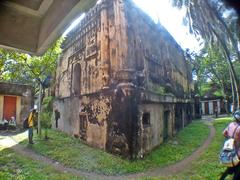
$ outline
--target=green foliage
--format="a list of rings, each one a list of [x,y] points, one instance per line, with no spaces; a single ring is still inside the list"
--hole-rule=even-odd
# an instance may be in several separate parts
[[[220,97],[225,95],[220,91],[215,91],[214,94],[215,96]]]
[[[51,128],[51,124],[53,108],[54,97],[52,96],[48,96],[43,99],[42,108],[43,109],[40,115],[41,125],[45,130],[45,139],[48,139],[48,129]]]
[[[40,115],[41,125],[45,130],[45,139],[48,139],[48,129],[51,128],[51,124],[53,108],[54,97],[52,96],[48,96],[43,99],[42,106],[42,111]]]
[[[35,85],[37,85],[37,79],[45,80],[43,79],[45,79],[47,75],[52,75],[53,72],[55,72],[57,60],[58,57],[61,52],[61,48],[60,47],[63,40],[64,39],[59,39],[53,46],[49,48],[43,56],[33,56],[26,54],[13,51],[11,51],[0,49],[0,81],[4,81],[8,82],[19,83]]]
[[[187,131],[184,130],[179,133],[176,139],[169,141],[159,148],[155,149],[153,153],[149,154],[152,158],[147,157],[143,160],[132,162],[110,155],[102,151],[93,149],[83,144],[79,140],[72,138],[65,134],[59,132],[53,131],[50,132],[54,140],[50,141],[45,141],[39,140],[32,148],[36,151],[44,155],[51,157],[56,160],[61,160],[60,162],[68,166],[74,167],[78,169],[85,170],[92,172],[98,172],[108,174],[121,174],[129,172],[136,172],[143,171],[152,167],[156,167],[155,158],[160,159],[165,158],[167,155],[165,162],[160,163],[156,166],[164,166],[170,162],[174,164],[176,159],[181,159],[186,156],[181,152],[189,151],[193,152],[191,145],[192,142],[197,144],[198,147],[206,137],[208,133],[206,126],[199,121],[197,121],[187,127]],[[224,140],[222,133],[223,130],[232,119],[233,118],[220,118],[214,121],[214,126],[216,130],[216,135],[210,145],[202,155],[189,166],[188,166],[186,170],[176,175],[161,177],[145,177],[139,179],[154,180],[168,180],[170,179],[175,180],[184,179],[199,180],[206,179],[213,180],[218,179],[225,168],[220,165],[218,159],[218,155]],[[0,161],[2,165],[0,167],[0,179],[72,179],[77,178],[66,173],[59,172],[54,170],[50,167],[15,154],[10,149],[0,150]],[[163,153],[156,154],[159,150]],[[21,137],[16,139],[23,139]],[[175,141],[179,143],[172,143]],[[169,147],[170,144],[172,148]]]
[[[41,126],[46,129],[50,128],[51,126],[51,122],[52,112],[42,112],[40,116],[41,122]]]
[[[237,14],[233,11],[229,11],[229,6],[223,3],[224,1],[217,0],[215,1],[205,0],[207,1],[199,0],[171,0],[174,6],[181,8],[186,5],[186,14],[184,22],[185,25],[188,25],[190,33],[192,33],[197,37],[204,40],[205,49],[203,53],[196,56],[192,59],[194,66],[195,74],[197,74],[197,83],[196,87],[199,87],[203,83],[207,83],[218,84],[220,91],[216,94],[221,94],[230,96],[231,94],[237,98],[232,101],[240,102],[235,93],[240,92],[239,81],[239,75],[236,69],[239,69],[235,66],[239,66],[240,58],[240,53],[238,49],[239,36],[238,27],[239,22],[236,20],[238,19]],[[199,88],[197,92],[198,94],[202,94],[201,92],[201,88]],[[230,81],[230,73],[232,78],[235,81]],[[190,53],[188,53],[188,57],[192,57]],[[234,86],[234,90],[230,88]]]
[[[67,166],[86,171],[91,172],[109,174],[109,175],[118,174],[124,174],[128,173],[141,172],[151,168],[172,164],[183,159],[193,152],[197,147],[199,147],[206,138],[210,130],[200,121],[195,121],[185,128],[174,138],[168,141],[157,148],[150,154],[142,160],[130,161],[121,158],[117,156],[114,156],[103,151],[86,146],[81,140],[70,137],[68,135],[52,130],[49,131],[49,135],[52,138],[47,141],[43,141],[37,137],[35,137],[34,141],[37,142],[32,148],[37,152],[60,162]],[[27,143],[26,141],[23,143]]]
[[[200,56],[196,57],[192,64],[197,77],[197,85],[198,91],[196,92],[202,96],[203,96],[207,93],[211,92],[213,95],[220,96],[224,96],[226,95],[231,96],[231,84],[228,65],[223,54],[223,53],[220,48],[216,45],[212,45],[204,50]],[[218,88],[213,89],[212,85],[213,85]]]
[[[46,97],[43,99],[42,106],[44,112],[52,112],[53,111],[53,107],[54,97],[53,96],[50,96]]]
[[[153,178],[148,178],[151,179],[157,179],[161,180],[166,179],[177,180],[181,179],[200,180],[204,179],[211,180],[215,180],[220,178],[221,173],[223,173],[226,168],[221,165],[220,165],[218,157],[221,148],[224,140],[224,138],[222,134],[223,129],[226,127],[229,122],[231,122],[231,118],[221,118],[214,121],[214,126],[216,130],[216,135],[207,150],[201,155],[199,159],[198,159],[192,163],[190,168],[176,176],[170,176],[159,178],[161,177]]]
[[[202,96],[211,90],[211,88],[210,84],[202,84],[200,87],[200,95]]]
[[[164,95],[165,93],[165,88],[161,86],[156,85],[153,87],[153,91],[158,94]]]
[[[230,118],[227,118],[223,119],[215,121],[214,125],[216,129],[216,135],[213,141],[210,146],[204,154],[200,157],[198,161],[194,162],[194,166],[193,164],[194,169],[193,172],[196,173],[198,178],[196,179],[218,179],[220,175],[225,169],[225,167],[221,166],[219,163],[218,156],[222,145],[224,140],[222,133],[223,130],[231,120]],[[189,170],[187,174],[191,173],[189,172]]]
[[[9,149],[5,149],[0,151],[0,179],[5,180],[22,180],[26,179],[35,180],[43,179],[46,180],[59,179],[64,180],[73,179],[83,179],[85,178],[77,177],[68,173],[63,172],[55,170],[51,166],[45,165],[41,163],[38,161],[31,160],[30,158],[24,157],[13,152],[13,151]]]

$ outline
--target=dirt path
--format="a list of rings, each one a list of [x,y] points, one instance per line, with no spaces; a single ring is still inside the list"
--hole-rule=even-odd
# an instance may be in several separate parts
[[[26,157],[30,157],[31,159],[36,160],[48,165],[52,166],[57,170],[64,172],[68,172],[73,174],[74,175],[84,177],[88,179],[101,180],[101,179],[105,180],[120,179],[133,179],[141,177],[150,177],[154,176],[155,177],[160,176],[173,175],[178,173],[190,167],[191,166],[191,162],[198,158],[208,146],[211,142],[213,138],[215,135],[215,130],[211,123],[208,123],[208,127],[210,128],[210,133],[208,137],[200,147],[188,157],[179,162],[176,163],[163,168],[157,168],[140,173],[118,176],[108,176],[100,174],[93,173],[89,173],[78,170],[71,168],[65,166],[56,161],[41,155],[26,147],[22,145],[16,144],[18,143],[8,136],[7,135],[4,142],[7,144],[11,144],[14,146],[10,147],[17,153]],[[207,120],[211,121],[211,118]]]
[[[198,158],[200,157],[200,156],[209,145],[212,141],[212,140],[215,135],[215,130],[213,126],[209,123],[208,126],[210,128],[210,132],[208,137],[200,147],[189,156],[181,161],[178,162],[172,165],[167,166],[163,168],[156,168],[143,173],[135,174],[127,176],[125,177],[129,178],[144,177],[144,176],[149,177],[153,177],[162,176],[173,175],[182,172],[182,171],[187,169],[191,166],[191,162],[192,162]]]

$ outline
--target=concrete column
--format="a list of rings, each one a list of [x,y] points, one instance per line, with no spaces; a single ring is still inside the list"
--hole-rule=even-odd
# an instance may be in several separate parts
[[[201,102],[201,107],[203,116],[205,113],[205,102]]]
[[[22,124],[22,120],[20,118],[20,114],[22,110],[20,109],[22,109],[21,104],[21,97],[19,96],[17,96],[17,98],[16,102],[17,100],[16,105],[16,118],[15,116],[17,124]]]
[[[213,101],[209,101],[209,114],[214,114],[213,103]]]
[[[186,127],[185,126],[185,117],[186,119],[185,113],[185,109],[183,107],[182,112],[182,128]]]
[[[2,95],[0,95],[0,120],[4,119],[3,118],[3,105],[4,101],[3,103],[4,99],[4,96]]]
[[[217,104],[218,114],[220,114],[221,110],[221,108],[220,105],[221,107],[220,100],[217,100]]]

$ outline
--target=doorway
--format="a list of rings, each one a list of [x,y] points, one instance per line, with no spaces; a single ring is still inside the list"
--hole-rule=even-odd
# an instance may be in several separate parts
[[[81,112],[79,115],[79,119],[80,121],[79,126],[79,130],[80,138],[84,140],[86,140],[87,136],[87,129],[88,117],[87,113]]]
[[[164,113],[163,124],[163,138],[165,141],[168,137],[168,121],[170,112],[169,111],[165,111]]]
[[[204,104],[205,104],[204,108],[205,106],[205,114],[208,115],[209,113],[209,102],[205,102]]]
[[[15,117],[16,119],[16,105],[17,97],[11,96],[4,96],[4,104],[3,108],[4,106],[3,110],[4,108],[3,113],[3,118],[7,120],[9,120],[12,118],[10,117]]]

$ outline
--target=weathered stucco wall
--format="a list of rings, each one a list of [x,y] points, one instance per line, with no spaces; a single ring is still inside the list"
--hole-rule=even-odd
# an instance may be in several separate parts
[[[103,94],[96,94],[89,96],[83,96],[80,101],[81,103],[80,108],[80,130],[79,128],[80,137],[95,147],[98,147],[102,149],[105,149],[107,134],[107,121],[109,113],[111,109],[111,97],[105,93]]]
[[[0,83],[0,118],[4,117],[3,116],[4,102],[4,96],[11,96],[16,97],[16,119],[17,125],[22,126],[23,121],[25,117],[29,114],[29,110],[33,107],[33,103],[34,99],[33,96],[34,96],[32,87],[27,85],[14,84],[6,83]]]
[[[16,107],[16,120],[17,124],[21,124],[22,121],[23,123],[24,117],[21,117],[21,114],[23,106],[21,104],[21,99],[22,99],[19,95],[17,98],[16,105],[17,109]]]
[[[173,136],[174,124],[174,118],[175,118],[173,113],[174,111],[174,105],[172,104],[162,104],[158,103],[160,104],[143,104],[139,106],[139,116],[141,120],[141,127],[140,131],[141,135],[140,138],[140,142],[141,148],[139,154],[141,156],[146,153],[150,151],[155,147],[159,145],[166,139]],[[149,122],[146,122],[146,118],[149,118]],[[146,117],[147,114],[150,117]]]
[[[154,104],[156,105],[150,104],[139,105],[141,106],[139,108],[141,113],[140,115],[142,122],[144,117],[144,114],[149,113],[150,119],[149,123],[141,123],[141,134],[142,132],[141,139],[141,146],[143,150],[141,151],[149,151],[154,147],[158,145],[163,142],[163,133],[162,135],[163,129],[163,105],[159,104]]]
[[[80,26],[77,26],[69,36],[65,42],[64,48],[65,50],[63,56],[60,61],[57,71],[57,75],[58,79],[59,87],[57,94],[62,97],[68,97],[72,95],[77,96],[81,94],[86,94],[93,93],[97,92],[103,88],[108,85],[109,77],[109,67],[108,46],[108,42],[106,33],[108,32],[108,24],[107,19],[106,10],[104,6],[97,5],[97,6],[90,10],[86,17],[83,20]]]
[[[59,124],[59,128],[69,133],[80,137],[93,146],[105,149],[107,133],[107,125],[106,120],[110,110],[110,103],[111,99],[106,95],[101,95],[97,93],[107,87],[109,82],[109,65],[108,36],[108,23],[106,6],[104,5],[97,5],[89,11],[89,12],[83,20],[80,26],[76,27],[66,40],[64,46],[64,52],[57,69],[57,81],[56,94],[59,99],[56,103],[56,106],[62,115]]]
[[[189,94],[189,86],[191,77],[189,68],[183,56],[183,52],[166,30],[159,26],[154,24],[150,18],[129,1],[117,0],[104,0],[90,10],[82,21],[68,36],[65,41],[63,54],[58,64],[56,80],[56,99],[55,106],[60,112],[61,116],[59,124],[59,129],[82,139],[92,146],[100,148],[112,153],[132,158],[139,157],[147,153],[152,149],[177,132],[175,129],[176,119],[185,125],[184,117],[188,106],[175,113],[176,103],[182,103],[184,106],[191,101],[186,98]],[[177,116],[181,113],[181,117]]]
[[[98,148],[105,149],[107,133],[107,123],[106,121],[108,117],[109,112],[111,108],[111,98],[106,95],[96,94],[93,95],[85,96],[80,97],[72,96],[68,98],[58,99],[54,104],[54,109],[57,109],[60,113],[60,118],[58,122],[58,128],[70,134],[80,138],[86,141],[93,146]],[[53,122],[53,127],[55,127],[55,122]]]
[[[190,67],[188,66],[181,48],[176,42],[171,35],[167,32],[165,28],[159,24],[156,25],[150,18],[138,8],[130,1],[125,1],[125,5],[124,8],[127,21],[128,55],[126,59],[126,63],[128,63],[128,68],[136,71],[136,73],[143,76],[141,82],[145,88],[156,93],[162,94],[166,93],[170,93],[177,97],[188,97],[190,92],[191,74]]]
[[[58,128],[62,130],[67,133],[72,135],[77,133],[78,131],[78,123],[79,103],[79,99],[75,97],[71,97],[71,98],[58,99],[55,103],[54,105],[54,109],[57,109],[60,113],[60,118],[58,121]],[[55,124],[53,124],[53,127],[55,127]]]

